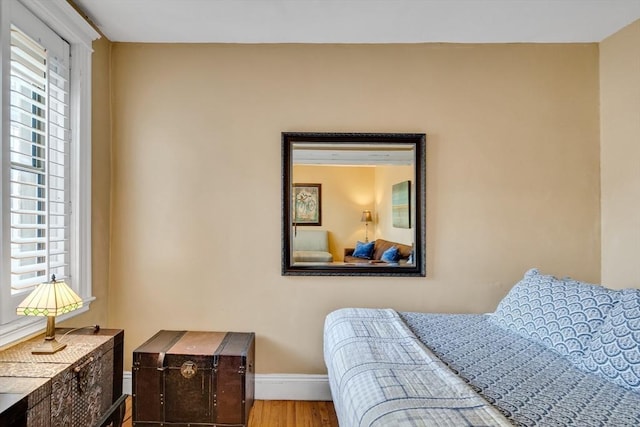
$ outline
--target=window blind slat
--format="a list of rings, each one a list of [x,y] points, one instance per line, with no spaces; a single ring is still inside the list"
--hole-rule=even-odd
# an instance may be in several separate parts
[[[46,243],[46,239],[43,237],[41,238],[13,238],[11,239],[11,243],[17,244],[21,244],[42,243]],[[12,255],[13,257],[13,253],[12,251]]]
[[[11,179],[9,183],[27,187],[31,187],[39,189],[45,189],[46,187],[47,186],[25,180],[21,180],[18,178],[14,179]]]
[[[12,270],[12,274],[20,275],[30,273],[35,273],[43,270],[48,266],[44,263],[36,263],[32,264],[29,264],[21,267],[17,267]],[[53,262],[55,263],[50,263],[49,267],[57,268],[65,265],[65,262]]]
[[[40,276],[34,277],[27,279],[13,280],[13,274],[12,276],[12,283],[11,287],[13,291],[17,292],[32,288],[42,283],[48,279],[44,276]]]
[[[32,258],[45,256],[48,253],[44,250],[40,250],[38,251],[24,251],[18,254],[12,256],[12,258],[17,259],[19,259]]]

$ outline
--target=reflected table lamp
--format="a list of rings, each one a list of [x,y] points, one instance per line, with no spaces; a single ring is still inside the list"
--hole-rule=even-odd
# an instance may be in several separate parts
[[[59,342],[55,339],[55,317],[75,310],[81,308],[83,303],[81,298],[63,281],[56,281],[55,276],[53,274],[51,282],[39,284],[36,288],[24,301],[17,306],[17,315],[36,316],[47,316],[47,323],[44,341],[32,350],[32,354],[52,354],[65,348],[67,345]]]
[[[373,221],[372,220],[372,215],[371,211],[368,210],[362,211],[361,222],[365,222],[365,242],[368,242],[368,223]]]

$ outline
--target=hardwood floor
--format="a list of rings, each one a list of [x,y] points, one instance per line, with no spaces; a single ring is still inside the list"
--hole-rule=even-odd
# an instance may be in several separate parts
[[[248,426],[251,427],[338,427],[338,422],[332,402],[318,401],[267,401],[261,400],[255,402],[250,414]]]
[[[131,396],[128,396],[126,400],[126,410],[124,420],[123,427],[132,427],[132,400]]]
[[[272,401],[256,400],[254,404],[249,417],[248,427],[338,427],[338,422],[332,402],[318,401]],[[127,409],[124,422],[123,427],[132,427],[132,421],[131,396],[127,400]]]

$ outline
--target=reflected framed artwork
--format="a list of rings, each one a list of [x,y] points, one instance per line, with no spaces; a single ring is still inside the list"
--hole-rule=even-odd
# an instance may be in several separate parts
[[[396,228],[403,228],[407,229],[411,228],[410,211],[411,213],[410,204],[410,193],[411,181],[405,181],[392,185],[392,225]]]
[[[293,183],[293,221],[294,225],[315,226],[321,226],[321,184],[297,183]]]

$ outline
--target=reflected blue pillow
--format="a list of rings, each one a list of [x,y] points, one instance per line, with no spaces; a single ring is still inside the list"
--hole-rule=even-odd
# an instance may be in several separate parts
[[[352,256],[360,258],[370,259],[372,255],[374,248],[375,241],[365,243],[357,241],[355,249]]]
[[[387,262],[394,263],[399,261],[400,256],[398,248],[395,246],[390,247],[390,248],[383,252],[382,257],[381,255],[381,260]]]

